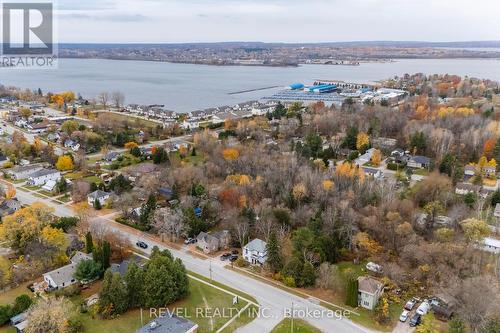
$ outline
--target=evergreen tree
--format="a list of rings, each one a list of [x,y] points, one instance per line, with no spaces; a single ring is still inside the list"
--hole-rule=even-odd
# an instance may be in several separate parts
[[[458,316],[454,316],[448,323],[448,333],[465,333],[465,324],[463,320],[459,317]]]
[[[102,209],[102,205],[101,204],[99,199],[98,201],[97,197],[94,201],[93,206],[96,210],[100,210]]]
[[[125,285],[119,273],[113,273],[109,270],[107,270],[104,276],[103,282],[99,296],[100,296],[99,303],[99,310],[101,314],[105,317],[110,317],[119,314],[123,313],[128,310],[129,306],[127,290]]]
[[[103,252],[102,258],[103,258],[102,262],[102,266],[105,270],[106,269],[110,267],[111,251],[111,247],[109,242],[108,241],[104,241],[102,247],[102,254]]]
[[[283,261],[280,249],[277,238],[276,234],[273,230],[270,235],[267,244],[267,251],[268,257],[267,262],[272,272],[275,273],[279,271],[283,268]]]
[[[357,279],[353,278],[352,278],[348,280],[346,288],[346,305],[350,306],[354,308],[358,306],[358,283]]]
[[[149,223],[154,213],[157,204],[155,196],[152,193],[148,198],[147,202],[141,208],[140,223],[144,225],[150,224]]]
[[[144,291],[143,293],[144,285],[144,272],[141,268],[140,269],[134,261],[128,267],[127,271],[124,277],[125,282],[127,287],[128,296],[128,300],[131,308],[136,307],[142,306],[144,303]]]
[[[496,204],[500,203],[500,190],[497,189],[492,195],[491,200],[491,204],[494,208],[496,205]]]
[[[86,247],[86,253],[92,253],[94,249],[94,243],[93,245],[92,235],[89,230],[89,232],[87,232],[85,237]]]
[[[301,284],[303,286],[313,286],[316,280],[316,275],[314,266],[308,261],[307,260],[304,264],[302,271]]]
[[[168,155],[166,151],[161,147],[157,147],[152,155],[152,159],[154,163],[155,164],[159,164],[164,163],[168,161]]]

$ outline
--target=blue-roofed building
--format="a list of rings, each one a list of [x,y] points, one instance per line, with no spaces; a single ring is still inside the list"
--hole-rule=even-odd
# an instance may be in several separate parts
[[[195,209],[194,207],[194,212],[197,217],[201,217],[202,213],[202,209],[200,207],[196,207]]]
[[[292,90],[296,90],[304,88],[304,84],[300,83],[293,83],[288,86],[288,88]]]

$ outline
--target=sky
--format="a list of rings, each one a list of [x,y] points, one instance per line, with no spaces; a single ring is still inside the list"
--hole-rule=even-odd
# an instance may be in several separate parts
[[[279,42],[319,42],[393,40],[416,41],[449,41],[500,40],[500,0],[270,0],[57,0],[58,42],[69,43],[158,43],[248,41]]]

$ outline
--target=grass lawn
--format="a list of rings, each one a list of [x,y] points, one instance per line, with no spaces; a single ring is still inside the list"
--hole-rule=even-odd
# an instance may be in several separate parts
[[[423,176],[427,176],[429,175],[429,171],[426,169],[414,169],[413,172],[413,174]]]
[[[321,331],[312,326],[303,320],[297,319],[293,319],[293,332],[292,329],[292,322],[291,318],[286,318],[275,327],[271,332],[272,333],[320,333]]]
[[[232,296],[196,280],[190,279],[190,295],[185,299],[172,304],[168,308],[172,311],[178,311],[179,316],[184,316],[199,324],[199,332],[215,332],[234,316],[242,308],[248,304],[244,301],[240,300],[239,304],[232,306]],[[93,333],[129,333],[133,332],[142,326],[141,321],[141,313],[139,309],[135,309],[121,315],[117,318],[108,320],[94,319],[88,314],[79,314],[85,328],[84,332]],[[242,316],[233,322],[232,331],[243,324],[247,323],[251,320],[244,311]],[[149,310],[143,310],[143,325],[155,318],[150,315]]]
[[[148,127],[151,128],[155,128],[159,126],[160,125],[159,123],[140,118],[132,116],[125,114],[120,114],[108,112],[105,112],[106,116],[106,117],[111,118],[119,122],[126,121],[128,121],[130,126],[138,128]],[[98,118],[100,114],[101,113],[99,113]]]
[[[28,190],[39,190],[40,188],[39,186],[35,186],[25,185],[21,187],[24,188]]]
[[[33,293],[26,287],[31,283],[27,282],[20,285],[19,286],[8,291],[3,293],[0,293],[0,305],[11,304],[14,302],[15,298],[23,294],[26,294],[33,297]]]
[[[83,177],[83,173],[79,172],[70,172],[63,175],[66,179],[72,180],[76,179],[81,178]]]
[[[94,183],[98,184],[102,183],[102,180],[97,176],[88,176],[83,179],[90,183]]]
[[[41,190],[37,192],[43,195],[50,196],[48,197],[53,197],[57,195],[58,194],[53,193],[55,192],[50,192],[46,190]]]

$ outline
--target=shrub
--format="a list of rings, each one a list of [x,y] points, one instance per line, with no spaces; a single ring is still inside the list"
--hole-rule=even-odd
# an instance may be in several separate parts
[[[286,276],[283,278],[283,282],[286,286],[290,287],[294,287],[292,288],[296,287],[296,283],[294,278],[291,276]]]
[[[235,262],[236,266],[239,267],[243,267],[247,266],[247,262],[242,258],[244,257],[239,257]]]

